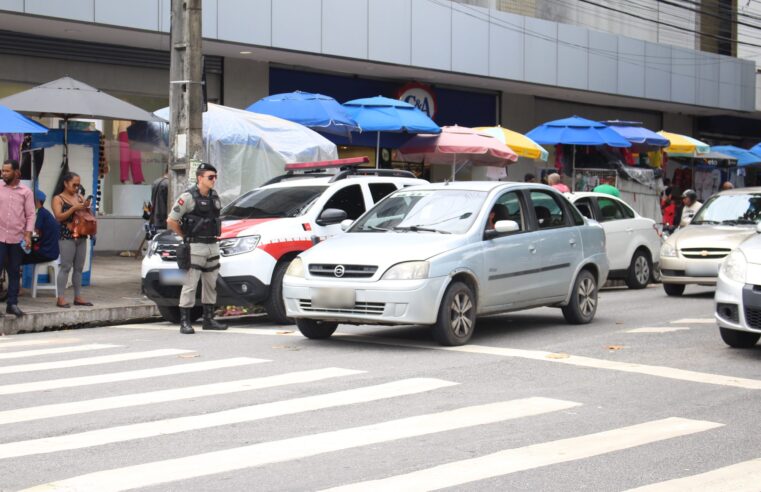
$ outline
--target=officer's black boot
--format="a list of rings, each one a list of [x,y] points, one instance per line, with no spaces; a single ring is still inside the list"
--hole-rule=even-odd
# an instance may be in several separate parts
[[[202,326],[204,330],[225,330],[229,327],[227,325],[217,322],[214,318],[214,304],[203,304],[203,324]]]
[[[195,332],[191,324],[191,308],[180,308],[180,333],[185,334],[194,334]]]

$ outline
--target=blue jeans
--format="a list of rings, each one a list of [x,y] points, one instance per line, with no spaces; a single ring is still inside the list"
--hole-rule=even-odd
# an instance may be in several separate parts
[[[20,269],[23,253],[19,243],[10,244],[6,243],[0,243],[0,265],[5,265],[8,281],[8,290],[7,305],[14,305],[18,303],[18,298],[20,283]]]

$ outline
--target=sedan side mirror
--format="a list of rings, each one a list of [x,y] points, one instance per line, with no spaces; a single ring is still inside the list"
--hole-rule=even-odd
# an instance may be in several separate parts
[[[344,210],[329,208],[324,210],[320,215],[316,221],[316,223],[323,226],[342,223],[341,222],[347,218],[347,214]]]
[[[520,230],[520,226],[517,222],[510,220],[500,220],[495,223],[495,229],[487,229],[484,233],[484,239],[488,240],[493,239],[507,233],[515,232]]]
[[[342,231],[345,231],[349,229],[347,228],[350,228],[354,221],[353,221],[350,219],[346,219],[342,221],[341,220],[340,226]]]

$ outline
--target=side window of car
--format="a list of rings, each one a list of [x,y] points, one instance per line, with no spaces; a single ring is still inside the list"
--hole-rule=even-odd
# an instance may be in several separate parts
[[[622,208],[615,200],[607,198],[599,197],[597,201],[601,214],[600,221],[603,222],[618,220],[625,218]]]
[[[561,227],[565,225],[565,214],[564,209],[557,199],[551,193],[543,191],[531,191],[531,201],[533,206],[539,229],[544,229],[556,227]]]
[[[633,210],[626,204],[622,204],[621,202],[617,202],[622,211],[624,216],[624,218],[628,219],[635,218],[635,214]]]
[[[343,210],[347,213],[347,218],[355,220],[365,212],[365,207],[363,193],[359,184],[347,186],[338,191],[328,200],[323,209],[332,208]]]
[[[369,186],[373,202],[376,203],[392,192],[396,191],[397,187],[392,183],[370,183]]]
[[[490,218],[492,212],[494,213],[493,220],[487,221],[496,223],[497,221],[504,220],[510,220],[518,223],[520,232],[526,230],[524,218],[518,193],[514,192],[507,192],[500,196],[490,212]],[[492,224],[487,223],[487,228],[489,228]]]
[[[593,212],[593,208],[590,199],[586,198],[582,198],[575,201],[574,204],[581,214],[586,217],[590,219],[595,219]]]

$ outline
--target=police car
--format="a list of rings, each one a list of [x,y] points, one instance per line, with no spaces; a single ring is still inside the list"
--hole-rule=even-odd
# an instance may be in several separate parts
[[[286,166],[287,173],[273,179],[261,186],[240,196],[222,210],[222,233],[220,237],[220,274],[217,284],[217,304],[242,306],[263,305],[270,319],[279,323],[289,322],[282,299],[282,278],[292,259],[315,244],[342,232],[340,223],[347,219],[354,220],[391,192],[403,187],[428,183],[408,171],[358,168],[358,164],[367,162],[367,158],[353,158],[327,162],[292,164]],[[142,264],[142,285],[144,294],[156,303],[162,316],[170,322],[179,322],[178,302],[182,286],[183,273],[177,266],[175,252],[180,239],[170,231],[164,231],[153,238]],[[200,296],[192,313],[193,320],[201,316]]]

